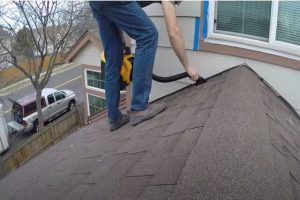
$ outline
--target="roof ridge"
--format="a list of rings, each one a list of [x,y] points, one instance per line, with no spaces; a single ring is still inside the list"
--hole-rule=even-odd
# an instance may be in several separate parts
[[[262,96],[258,83],[253,79],[257,78],[245,68],[236,68],[231,70],[227,77],[222,90],[216,102],[204,127],[198,142],[190,155],[174,193],[174,199],[180,199],[180,197],[193,197],[200,196],[209,199],[216,199],[238,193],[240,199],[242,196],[254,199],[258,196],[264,197],[268,199],[275,199],[277,193],[275,190],[273,179],[272,165],[270,161],[269,148],[267,144],[267,139],[268,128],[264,111],[264,105],[261,100]],[[213,192],[207,193],[208,188],[212,191],[217,188],[223,193],[217,193]],[[193,191],[189,189],[190,184],[194,186]],[[232,189],[239,189],[242,191],[232,191]],[[259,177],[253,176],[253,174],[259,174]],[[239,183],[239,187],[234,185]],[[226,186],[231,185],[230,189]],[[240,158],[247,158],[246,160]]]

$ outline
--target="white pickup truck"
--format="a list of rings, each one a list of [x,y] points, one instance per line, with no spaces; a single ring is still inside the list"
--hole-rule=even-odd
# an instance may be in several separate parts
[[[38,118],[36,102],[36,94],[32,94],[17,100],[9,100],[13,103],[12,110],[12,121],[8,123],[9,127],[18,132],[27,132],[32,131],[30,132],[34,133],[38,131]],[[63,113],[68,110],[72,110],[75,106],[76,102],[76,96],[74,92],[69,90],[59,90],[52,88],[46,88],[42,90],[42,99],[41,97],[42,110],[44,122],[49,121],[55,118]]]

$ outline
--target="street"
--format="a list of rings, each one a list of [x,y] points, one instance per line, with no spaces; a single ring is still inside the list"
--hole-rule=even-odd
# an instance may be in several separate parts
[[[46,87],[47,88],[55,88],[59,90],[63,90],[66,89],[71,90],[75,92],[77,97],[77,103],[82,103],[83,101],[82,88],[83,90],[82,79],[82,73],[80,65],[69,65],[64,68],[53,74],[50,79]],[[4,103],[5,116],[7,123],[11,121],[11,111],[12,103],[7,99],[9,98],[15,100],[19,99],[35,92],[35,91],[32,85],[26,86],[24,83],[25,87],[19,87],[9,94],[1,97],[4,102],[0,103]],[[8,126],[10,137],[10,143],[11,149],[13,149],[30,137],[30,134],[22,133],[24,134],[12,134],[12,130]]]
[[[60,73],[52,76],[51,77],[46,87],[49,88],[55,88],[59,90],[63,90],[65,89],[72,90],[75,92],[78,99],[78,103],[79,103],[83,102],[82,89],[82,76],[80,66],[76,66],[76,67],[70,69],[66,69]],[[19,99],[35,92],[35,91],[32,85],[30,85],[23,88],[22,88],[2,97],[4,101],[5,111],[5,115],[7,122],[11,121],[11,109],[12,103],[7,99],[9,98],[14,100],[18,100]]]

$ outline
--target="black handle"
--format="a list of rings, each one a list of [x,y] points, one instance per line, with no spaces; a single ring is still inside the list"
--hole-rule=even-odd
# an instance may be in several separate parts
[[[185,72],[175,75],[167,77],[164,77],[158,76],[154,74],[152,74],[152,79],[156,81],[164,83],[168,82],[172,82],[177,80],[189,77],[190,76],[186,73],[188,72]],[[199,85],[205,83],[206,81],[205,79],[200,76],[199,75],[198,81],[197,79],[195,85]]]

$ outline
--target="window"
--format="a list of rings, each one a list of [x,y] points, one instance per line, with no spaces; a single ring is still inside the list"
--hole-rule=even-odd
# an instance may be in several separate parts
[[[37,111],[37,107],[36,102],[37,101],[32,102],[24,106],[24,117],[25,117]],[[42,98],[41,102],[41,106],[43,109],[46,105],[45,100],[46,99]]]
[[[248,48],[252,50],[266,52],[287,57],[294,59],[299,59],[300,55],[300,1],[277,1],[272,1],[209,1],[209,11],[208,36],[207,38],[209,42],[234,46],[242,48]]]
[[[56,92],[54,93],[56,101],[58,101],[66,97],[65,96],[65,95],[59,92]]]
[[[105,89],[105,83],[103,79],[101,79],[101,74],[100,72],[90,71],[86,71],[87,77],[87,85],[93,87],[101,89]]]
[[[36,102],[31,102],[33,103],[30,103],[25,106],[24,107],[24,117],[29,115],[37,111],[37,109]]]
[[[106,100],[102,98],[88,94],[88,100],[90,115],[92,115],[98,112],[104,108],[106,107]]]
[[[293,44],[300,45],[300,2],[298,1],[280,1],[279,4],[278,10],[277,31],[276,40],[284,42]]]
[[[270,29],[271,3],[273,2],[267,1],[217,1],[217,11],[215,32],[222,32],[234,35],[265,40],[268,38]]]
[[[49,96],[47,97],[49,105],[50,105],[55,102],[55,100],[53,94],[49,94],[51,95],[47,95]]]

